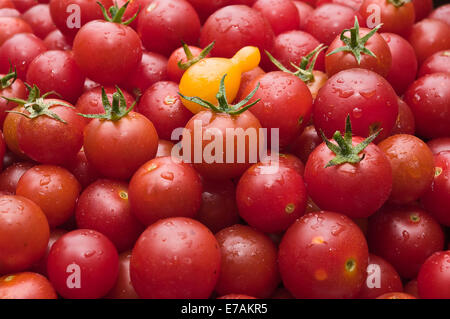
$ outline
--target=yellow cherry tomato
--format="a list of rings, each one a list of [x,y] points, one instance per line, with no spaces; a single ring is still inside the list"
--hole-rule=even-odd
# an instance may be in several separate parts
[[[258,66],[261,58],[259,48],[249,46],[241,49],[230,59],[224,58],[209,58],[203,59],[189,68],[184,74],[180,82],[179,87],[180,93],[186,96],[195,96],[203,99],[215,105],[218,103],[216,97],[222,77],[226,74],[225,83],[227,99],[229,103],[233,102],[239,90],[241,78],[241,74],[250,70]],[[182,99],[183,104],[193,113],[197,113],[203,110],[203,107],[195,103]]]

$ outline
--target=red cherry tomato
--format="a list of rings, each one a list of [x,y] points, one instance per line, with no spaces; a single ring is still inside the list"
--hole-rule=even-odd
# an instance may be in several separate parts
[[[391,135],[402,134],[407,134],[414,135],[415,131],[415,122],[414,115],[410,107],[402,100],[398,98],[399,111],[397,119],[395,124],[391,132]]]
[[[58,30],[54,30],[47,35],[44,40],[45,45],[46,45],[49,50],[62,50],[66,51],[71,50],[72,46],[72,44],[71,40],[66,37]]]
[[[87,159],[84,150],[82,148],[75,158],[66,165],[67,169],[73,174],[80,183],[83,189],[95,181],[99,178],[99,174],[92,165]]]
[[[257,67],[249,71],[242,73],[241,78],[241,82],[239,90],[235,101],[237,102],[243,100],[245,97],[244,93],[247,86],[255,79],[260,76],[265,74],[264,70],[260,67]]]
[[[417,298],[420,298],[418,291],[418,286],[417,279],[412,279],[414,280],[411,280],[404,285],[404,292],[413,296]]]
[[[36,0],[11,0],[11,1],[14,5],[14,7],[22,13],[23,13],[34,6],[38,4],[38,1]]]
[[[437,252],[428,258],[422,266],[417,279],[418,291],[421,298],[428,299],[450,299],[450,251],[443,251],[441,252]]]
[[[280,34],[284,32],[297,29],[300,23],[299,18],[298,10],[294,3],[290,0],[257,0],[252,7],[261,13],[269,22],[272,27],[272,29],[276,35]]]
[[[67,233],[67,231],[63,229],[55,229],[51,230],[49,239],[46,252],[42,258],[32,266],[31,270],[45,276],[48,276],[47,271],[47,265],[48,257],[50,250],[55,242],[65,234]]]
[[[7,40],[16,34],[21,33],[33,33],[31,26],[21,18],[10,16],[2,16],[0,19],[0,46]]]
[[[295,141],[291,144],[289,148],[291,152],[299,158],[304,163],[308,162],[309,155],[313,152],[316,147],[320,145],[323,141],[315,129],[313,125],[308,125],[305,129],[301,135],[295,139]]]
[[[0,277],[0,299],[56,299],[58,298],[56,293],[50,282],[43,276],[39,274],[30,272],[23,272]]]
[[[417,299],[417,298],[413,296],[406,293],[398,292],[394,292],[390,293],[387,293],[380,296],[375,299]]]
[[[300,21],[299,28],[300,30],[304,30],[306,29],[307,21],[310,15],[313,13],[314,9],[311,5],[306,2],[308,1],[292,1],[295,5],[297,8],[299,15],[299,23]]]
[[[44,39],[48,34],[56,29],[56,27],[52,20],[50,13],[49,4],[39,4],[32,7],[22,14],[22,19],[26,21],[32,28],[35,35],[42,39]]]
[[[428,74],[443,72],[446,73],[450,73],[450,49],[445,51],[440,51],[427,58],[422,65],[419,71],[418,77],[422,77]]]
[[[427,144],[431,151],[432,151],[433,155],[435,155],[443,151],[450,151],[450,137],[442,137],[444,138],[439,138],[428,141],[428,143]]]
[[[330,212],[318,212],[305,215],[296,221],[286,232],[279,247],[278,257],[281,277],[285,287],[297,298],[355,298],[364,284],[369,255],[366,241],[359,227],[346,216]],[[331,253],[334,258],[329,258]]]
[[[12,8],[8,8],[2,7],[1,2],[3,1],[0,1],[0,17],[20,17],[21,14],[20,13],[18,10]],[[26,32],[32,32],[31,27],[29,31]],[[7,1],[9,0],[5,0]]]
[[[167,71],[168,77],[171,81],[179,83],[185,71],[177,65],[179,62],[183,63],[187,61],[186,54],[183,47],[180,47],[174,51],[170,56],[167,65]],[[188,46],[189,49],[194,57],[198,56],[202,51],[202,49],[194,46]]]
[[[257,0],[216,0],[212,1],[208,0],[187,0],[195,9],[195,10],[199,15],[202,21],[204,21],[212,14],[219,9],[230,4],[244,4],[250,6]],[[244,1],[246,3],[240,3]]]
[[[8,98],[13,98],[26,99],[28,94],[27,93],[27,89],[23,81],[19,79],[12,78],[6,82],[6,86],[0,85],[0,96]],[[0,125],[3,129],[3,126],[5,119],[8,114],[5,112],[11,110],[19,105],[15,102],[9,101],[3,98],[0,98]],[[0,79],[4,78],[4,77],[8,75],[5,75],[0,74]],[[12,73],[8,73],[9,76]]]
[[[126,251],[119,255],[119,272],[117,280],[115,285],[110,291],[105,298],[112,299],[138,299],[139,297],[136,292],[132,284],[130,276],[130,269],[131,251]]]
[[[16,191],[17,183],[24,173],[34,166],[34,164],[27,162],[17,162],[6,168],[0,175],[0,191],[9,194],[14,195]]]
[[[416,22],[420,21],[425,18],[432,12],[433,8],[433,0],[412,0],[415,9],[416,19],[415,17]]]
[[[221,262],[221,255],[219,245],[213,234],[203,224],[188,218],[177,217],[160,220],[147,228],[137,241],[132,253],[130,265],[131,280],[136,291],[141,298],[202,299],[210,297],[219,277]]]
[[[428,18],[440,20],[450,25],[450,4],[447,4],[440,6],[433,11],[428,17]]]
[[[70,299],[92,299],[104,297],[113,287],[117,279],[119,266],[119,260],[117,251],[112,243],[107,237],[100,233],[92,230],[79,229],[71,232],[64,235],[54,243],[49,253],[47,265],[47,269],[50,280],[56,290],[62,297]]]
[[[158,149],[155,158],[171,156],[174,145],[172,142],[160,139],[158,141]]]

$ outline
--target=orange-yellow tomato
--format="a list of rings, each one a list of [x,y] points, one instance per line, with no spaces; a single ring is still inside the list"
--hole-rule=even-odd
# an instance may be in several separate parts
[[[230,59],[222,58],[207,58],[200,61],[189,68],[184,74],[180,82],[179,87],[180,93],[186,96],[196,96],[216,105],[218,103],[216,97],[222,77],[226,74],[225,83],[227,99],[229,103],[233,102],[239,90],[241,78],[241,74],[250,70],[258,66],[261,56],[258,48],[249,46],[241,49]],[[203,110],[203,107],[195,103],[183,99],[183,103],[192,113],[197,113]]]

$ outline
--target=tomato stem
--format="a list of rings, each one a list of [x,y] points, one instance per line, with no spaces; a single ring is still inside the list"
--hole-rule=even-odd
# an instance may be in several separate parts
[[[411,0],[388,0],[388,2],[395,6],[397,8],[401,7],[406,4],[411,2]]]
[[[97,3],[100,7],[102,11],[104,17],[106,21],[119,24],[128,25],[134,21],[137,17],[140,11],[140,7],[134,16],[128,20],[126,21],[122,21],[123,17],[124,14],[130,2],[130,0],[123,5],[123,6],[119,8],[117,2],[114,2],[114,5],[110,7],[108,11],[106,9],[101,2],[97,1]]]
[[[16,67],[12,68],[12,64],[10,64],[10,66],[9,73],[4,76],[5,77],[0,78],[0,90],[3,89],[10,87],[16,80],[17,78],[17,74]]]
[[[249,104],[247,104],[250,100],[256,93],[260,86],[259,82],[256,87],[247,97],[237,104],[231,105],[227,102],[225,83],[226,73],[222,78],[220,83],[219,90],[216,96],[218,103],[218,107],[208,101],[205,100],[198,97],[187,97],[180,93],[177,93],[184,99],[193,102],[213,111],[217,113],[226,113],[232,115],[238,115],[244,112],[256,104],[261,100],[259,99]]]
[[[215,44],[215,40],[202,50],[198,56],[194,57],[189,47],[186,43],[182,41],[184,51],[186,55],[187,59],[187,61],[183,63],[182,60],[178,61],[178,67],[183,70],[187,70],[190,67],[206,57],[211,51]]]

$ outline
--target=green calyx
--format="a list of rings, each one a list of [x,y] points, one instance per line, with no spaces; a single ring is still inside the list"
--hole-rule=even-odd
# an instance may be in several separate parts
[[[16,68],[12,69],[12,65],[10,65],[9,73],[4,76],[5,77],[0,78],[0,90],[5,89],[9,87],[16,81],[17,77],[17,75]]]
[[[352,145],[352,128],[350,118],[348,114],[346,121],[346,127],[344,136],[342,136],[340,131],[336,131],[333,136],[333,138],[337,143],[337,145],[328,140],[322,131],[320,131],[320,134],[327,146],[332,152],[336,154],[336,157],[329,162],[324,168],[339,165],[346,163],[356,164],[360,162],[366,157],[364,153],[360,158],[359,153],[361,152],[378,136],[382,129],[373,134],[357,145],[355,146]]]
[[[411,2],[411,0],[388,0],[388,2],[395,6],[397,8],[401,7],[406,4]]]
[[[323,44],[321,44],[318,46],[306,56],[302,57],[300,64],[298,66],[291,62],[290,64],[296,69],[295,73],[288,69],[276,59],[267,51],[265,51],[272,63],[276,66],[282,71],[289,73],[299,78],[306,83],[314,82],[314,78],[313,71],[317,58],[320,53],[328,47]]]
[[[178,67],[183,70],[187,70],[190,67],[206,57],[211,51],[214,48],[215,40],[202,50],[198,56],[194,57],[188,45],[182,41],[184,51],[187,58],[187,62],[178,61]]]
[[[45,93],[41,96],[39,88],[35,85],[32,87],[27,84],[25,84],[29,92],[28,100],[24,100],[16,98],[9,98],[2,96],[2,98],[10,102],[14,102],[23,106],[28,113],[24,113],[15,111],[7,111],[5,112],[18,114],[26,117],[30,119],[33,119],[44,115],[66,124],[66,122],[55,113],[51,112],[50,108],[55,105],[68,107],[74,109],[73,106],[60,100],[57,101],[47,100],[46,99],[50,94],[60,95],[53,91]]]
[[[380,24],[373,29],[362,38],[360,38],[359,31],[360,31],[359,24],[357,17],[355,15],[355,23],[353,29],[347,29],[343,30],[340,36],[341,41],[345,43],[346,45],[342,47],[338,48],[327,55],[328,56],[332,55],[339,52],[351,52],[355,57],[359,65],[361,62],[361,54],[366,54],[376,58],[376,55],[372,51],[365,47],[365,45],[370,38],[381,28],[382,24]],[[344,35],[348,30],[350,33],[350,38]]]
[[[247,97],[237,104],[233,105],[230,105],[227,100],[225,86],[224,82],[227,75],[226,73],[222,78],[220,84],[219,90],[216,96],[218,103],[218,107],[207,101],[198,97],[187,97],[180,93],[178,93],[182,98],[186,100],[200,105],[217,113],[226,113],[232,115],[238,115],[244,112],[256,104],[261,100],[259,99],[249,104],[247,104],[250,100],[255,94],[260,86],[259,82],[256,87]]]
[[[117,2],[114,1],[114,5],[110,7],[108,11],[106,9],[103,5],[103,4],[97,1],[97,3],[101,8],[104,17],[106,21],[119,24],[128,25],[134,21],[138,15],[140,10],[140,8],[138,11],[133,17],[126,21],[122,22],[123,16],[124,14],[130,2],[131,1],[127,1],[123,6],[119,8]]]
[[[116,92],[112,96],[112,106],[103,87],[102,88],[102,101],[105,112],[104,114],[85,114],[79,113],[77,114],[86,118],[105,120],[112,121],[117,121],[126,116],[131,112],[134,107],[136,103],[135,101],[128,109],[126,104],[126,100],[123,93],[120,88],[116,85]]]

